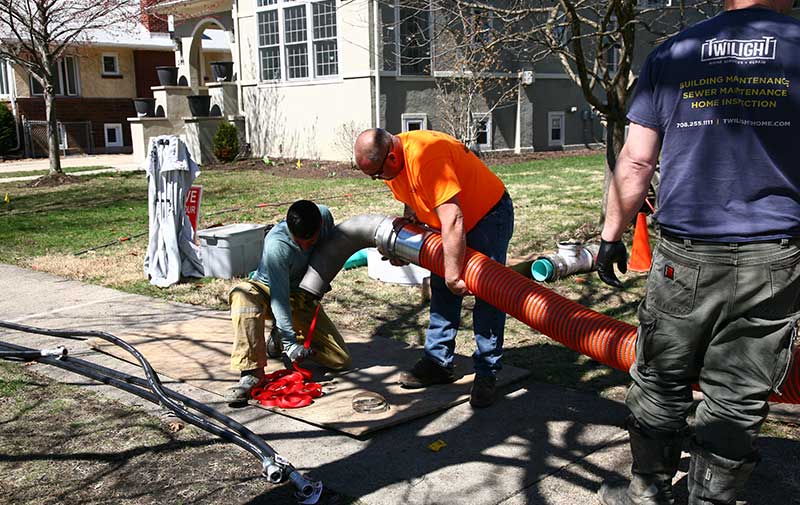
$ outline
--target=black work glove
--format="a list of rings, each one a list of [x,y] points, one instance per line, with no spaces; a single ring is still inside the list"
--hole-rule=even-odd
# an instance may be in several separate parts
[[[614,263],[619,270],[623,274],[627,272],[627,263],[628,257],[626,248],[622,241],[619,240],[610,242],[601,239],[601,243],[597,257],[597,268],[600,279],[607,284],[617,288],[622,288],[622,283],[617,277],[614,270]]]

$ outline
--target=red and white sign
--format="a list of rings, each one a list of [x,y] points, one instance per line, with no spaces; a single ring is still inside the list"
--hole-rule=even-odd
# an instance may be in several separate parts
[[[185,206],[185,211],[191,223],[191,224],[194,231],[196,234],[199,217],[202,194],[202,186],[196,186],[192,185],[188,191]]]

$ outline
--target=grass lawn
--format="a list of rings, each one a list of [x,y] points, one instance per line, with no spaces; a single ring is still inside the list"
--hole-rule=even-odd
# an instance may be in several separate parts
[[[228,290],[237,280],[206,279],[162,289],[151,286],[142,274],[142,262],[147,243],[147,190],[145,177],[140,173],[82,176],[81,183],[51,188],[27,188],[21,184],[0,184],[0,193],[11,195],[11,202],[0,207],[0,262],[15,264],[135,293],[226,310]],[[518,258],[534,256],[554,250],[559,239],[596,239],[602,194],[603,157],[599,154],[561,157],[492,167],[505,182],[514,201],[516,217],[515,233],[510,246],[510,255]],[[263,170],[204,170],[196,182],[204,187],[200,227],[241,222],[275,223],[281,220],[291,202],[302,197],[329,205],[337,222],[361,214],[399,215],[403,210],[384,186],[359,175],[359,171],[305,179],[301,168],[291,177],[273,175]],[[379,334],[404,341],[423,343],[428,307],[417,288],[383,284],[368,278],[365,267],[340,273],[323,303],[336,324],[368,334]],[[506,363],[530,369],[537,379],[618,395],[628,377],[569,350],[515,320],[508,321],[506,335]],[[592,273],[552,284],[555,291],[607,315],[635,324],[635,307],[642,293],[644,275],[626,275],[626,290],[618,291],[607,287]],[[470,355],[474,346],[470,331],[462,331],[457,340],[458,351]],[[465,301],[463,326],[470,327],[472,302]],[[77,257],[73,253],[104,244],[116,244]],[[118,244],[120,238],[135,237]]]

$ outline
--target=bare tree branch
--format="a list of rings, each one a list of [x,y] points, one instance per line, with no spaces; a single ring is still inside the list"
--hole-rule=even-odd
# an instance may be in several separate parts
[[[48,139],[50,162],[50,174],[61,173],[56,113],[55,93],[58,88],[58,61],[69,51],[81,44],[90,43],[100,30],[109,34],[114,28],[121,34],[131,29],[134,21],[140,13],[139,0],[0,0],[0,59],[7,60],[24,69],[42,86],[48,125]]]

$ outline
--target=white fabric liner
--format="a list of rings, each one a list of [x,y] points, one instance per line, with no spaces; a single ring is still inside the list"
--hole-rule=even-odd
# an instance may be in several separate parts
[[[191,158],[182,139],[173,135],[163,135],[149,139],[148,151],[149,155],[145,163],[148,182],[149,241],[144,263],[144,272],[151,284],[161,287],[167,287],[179,282],[181,277],[203,277],[203,268],[199,248],[194,242],[194,232],[185,210],[185,203],[188,191],[200,171],[197,165]]]

